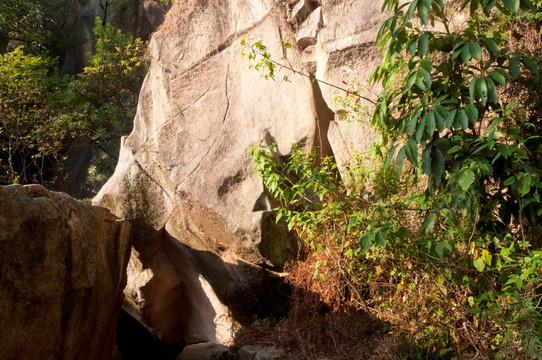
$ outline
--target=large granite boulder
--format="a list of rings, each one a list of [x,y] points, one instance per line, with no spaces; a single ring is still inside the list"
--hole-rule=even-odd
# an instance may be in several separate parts
[[[118,216],[130,219],[137,229],[129,271],[126,308],[132,315],[148,325],[164,340],[185,344],[205,341],[226,344],[232,340],[239,325],[255,314],[266,316],[281,309],[285,297],[277,290],[281,282],[283,264],[297,256],[296,240],[281,223],[276,224],[272,212],[273,200],[265,190],[249,156],[250,146],[278,144],[278,157],[288,156],[296,143],[305,150],[317,145],[321,156],[330,155],[332,145],[341,165],[348,163],[356,148],[366,149],[371,140],[364,128],[351,132],[335,123],[329,134],[330,122],[345,110],[333,104],[334,90],[308,78],[277,68],[276,81],[262,79],[262,74],[250,69],[248,61],[242,58],[240,40],[248,35],[265,43],[273,58],[295,69],[310,71],[329,83],[338,85],[355,78],[360,82],[365,82],[380,56],[373,39],[384,16],[379,13],[381,3],[363,0],[288,2],[296,26],[289,26],[274,0],[234,1],[208,1],[175,2],[164,23],[151,39],[149,46],[150,69],[142,87],[133,133],[122,140],[120,158],[114,175],[93,201],[105,206]],[[281,40],[292,41],[300,41],[300,46],[287,51]],[[282,74],[289,77],[289,82],[281,82]],[[305,59],[307,51],[312,54],[310,60]]]
[[[264,80],[242,57],[241,39],[249,34],[262,39],[273,55],[295,66],[301,65],[298,51],[286,52],[279,41],[287,35],[273,12],[274,1],[259,0],[247,2],[225,1],[175,2],[160,30],[154,34],[149,44],[150,68],[142,88],[133,132],[122,141],[120,159],[114,175],[93,201],[105,206],[118,216],[132,220],[139,230],[132,259],[133,268],[126,291],[142,318],[166,340],[189,343],[199,341],[227,343],[232,340],[239,322],[250,319],[251,314],[279,311],[286,298],[277,289],[281,281],[281,268],[285,262],[294,258],[297,252],[296,240],[283,224],[275,224],[271,200],[255,170],[248,151],[254,143],[269,146],[276,142],[281,156],[289,154],[295,142],[307,150],[317,145],[323,154],[330,154],[326,136],[328,124],[333,115],[322,100],[316,85],[306,78],[289,74],[290,82]],[[152,294],[169,293],[166,297]]]
[[[5,360],[38,359],[110,359],[114,347],[116,326],[126,281],[126,268],[130,252],[131,227],[129,223],[117,220],[107,209],[90,205],[73,199],[66,194],[51,192],[38,185],[28,186],[0,186],[0,340],[0,358]]]

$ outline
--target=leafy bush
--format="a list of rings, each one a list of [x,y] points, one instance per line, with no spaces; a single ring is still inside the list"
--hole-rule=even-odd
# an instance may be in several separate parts
[[[57,170],[62,160],[62,154],[73,139],[73,123],[68,119],[59,117],[54,105],[60,101],[59,96],[62,90],[66,85],[65,80],[51,74],[54,70],[55,60],[42,56],[25,55],[23,47],[19,47],[12,51],[0,56],[0,182],[7,183],[18,183],[38,182],[43,183],[54,178],[53,172]]]
[[[26,51],[33,54],[46,52],[52,56],[62,56],[70,44],[69,40],[70,28],[75,21],[75,15],[74,6],[70,0],[3,0],[0,4],[0,53],[10,51],[19,46],[25,46]]]
[[[98,188],[111,174],[117,159],[120,136],[128,133],[131,127],[131,121],[135,113],[138,95],[145,71],[144,56],[147,45],[139,39],[125,36],[108,24],[104,25],[97,20],[95,29],[96,47],[94,54],[90,54],[91,65],[85,68],[83,73],[73,77],[59,77],[56,61],[43,53],[31,55],[21,46],[0,56],[0,183],[55,183],[61,173],[65,155],[74,147],[88,146],[94,154],[90,175]]]
[[[459,27],[452,26],[456,2],[421,0],[409,2],[386,0],[383,8],[392,15],[381,27],[377,41],[383,48],[383,59],[372,80],[382,82],[384,89],[375,106],[372,123],[380,135],[373,149],[377,157],[349,168],[356,183],[348,187],[342,184],[330,159],[317,166],[314,156],[297,151],[282,164],[272,149],[255,148],[252,153],[264,183],[278,200],[277,219],[283,219],[300,234],[310,250],[309,260],[322,284],[315,288],[327,302],[356,305],[391,323],[401,334],[404,346],[397,351],[410,358],[451,358],[459,356],[510,358],[542,357],[541,281],[542,263],[540,216],[541,169],[539,125],[541,84],[538,70],[542,47],[524,47],[508,39],[495,35],[502,24],[519,24],[541,30],[536,5],[524,0],[486,1],[464,0],[461,7],[471,14],[470,21]],[[264,56],[260,68],[265,68],[271,59]]]
[[[138,38],[128,37],[108,23],[104,25],[97,18],[94,30],[96,42],[94,54],[90,54],[90,65],[70,83],[65,104],[66,115],[78,122],[81,126],[81,137],[87,145],[98,149],[103,154],[94,157],[93,169],[101,169],[90,180],[96,182],[93,188],[99,188],[112,173],[116,164],[120,141],[120,137],[129,133],[136,110],[139,90],[146,71],[144,59],[147,44]]]

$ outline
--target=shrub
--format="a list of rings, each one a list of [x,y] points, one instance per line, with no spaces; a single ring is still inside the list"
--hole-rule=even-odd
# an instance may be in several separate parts
[[[252,153],[265,185],[279,201],[276,219],[284,219],[290,228],[296,229],[310,250],[309,260],[322,285],[314,287],[328,303],[358,306],[391,323],[401,336],[403,345],[398,351],[407,358],[447,358],[470,356],[488,358],[539,358],[542,353],[541,279],[542,273],[542,252],[540,248],[540,163],[540,144],[538,130],[541,84],[538,70],[542,48],[517,46],[513,52],[510,48],[515,42],[496,35],[499,26],[519,23],[540,30],[536,5],[524,0],[486,1],[464,0],[461,8],[470,12],[471,20],[461,27],[453,28],[452,16],[456,2],[417,0],[410,2],[386,0],[383,8],[392,15],[381,27],[377,41],[383,48],[383,59],[373,76],[385,89],[376,103],[372,123],[380,135],[372,150],[376,157],[351,167],[352,177],[358,181],[348,188],[338,178],[331,159],[318,166],[313,155],[296,152],[282,164],[272,149],[255,148]],[[264,55],[259,70],[277,64]],[[266,48],[252,48],[252,59]]]

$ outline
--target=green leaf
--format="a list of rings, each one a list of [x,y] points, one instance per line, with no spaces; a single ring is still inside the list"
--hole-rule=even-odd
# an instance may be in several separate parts
[[[414,0],[410,5],[405,15],[405,20],[407,20],[411,19],[416,8],[418,4],[418,0]]]
[[[472,57],[478,61],[480,61],[482,58],[482,50],[478,42],[471,42],[469,45],[470,55],[471,53]]]
[[[448,150],[448,154],[452,154],[460,150],[461,150],[461,146],[460,145],[456,145],[454,146]]]
[[[493,56],[495,56],[499,54],[499,50],[498,46],[496,42],[493,38],[482,37],[481,39],[484,43],[486,47],[486,48],[490,53]]]
[[[519,11],[520,5],[520,0],[503,0],[503,2],[506,8],[510,11],[515,14]]]
[[[475,124],[478,120],[478,114],[479,116],[478,110],[474,104],[470,103],[465,107],[465,112],[468,118],[472,124]]]
[[[488,77],[487,79],[486,77],[486,81],[488,89],[488,94],[489,98],[493,104],[498,104],[498,98],[496,88],[496,86],[492,79]]]
[[[445,119],[447,116],[447,112],[445,108],[441,105],[436,104],[435,106],[434,104],[434,108],[436,111],[436,115],[437,115],[443,119]]]
[[[489,17],[491,13],[491,11],[495,5],[497,1],[498,0],[484,0],[483,7],[484,14]]]
[[[515,176],[510,176],[512,177],[507,178],[503,183],[504,186],[508,186],[513,184],[513,182],[514,184],[516,179]]]
[[[425,231],[427,233],[433,233],[434,231],[434,227],[436,219],[436,217],[435,213],[430,213],[425,219],[420,229],[421,231]]]
[[[525,196],[526,195],[530,192],[531,188],[532,181],[532,177],[527,175],[522,177],[521,177],[518,188],[518,190],[521,196]]]
[[[384,168],[388,168],[389,165],[392,159],[395,152],[395,151],[399,145],[400,144],[397,144],[393,146],[384,165]]]
[[[504,77],[500,72],[494,70],[489,72],[489,76],[496,82],[501,85],[505,85],[506,81]]]
[[[427,114],[421,118],[419,125],[418,123],[418,125],[416,133],[416,141],[419,142],[420,142],[423,137],[427,121]]]
[[[376,244],[379,246],[383,247],[385,246],[387,242],[388,234],[384,232],[381,231],[376,234]]]
[[[430,73],[425,69],[423,68],[419,71],[423,76],[423,80],[425,88],[429,89],[431,87],[432,81]]]
[[[451,129],[454,120],[457,112],[457,109],[452,109],[448,114],[446,117],[446,127],[449,129]]]
[[[475,77],[474,76],[471,80],[469,88],[469,95],[473,102],[474,101],[477,99],[475,98],[476,94],[477,80],[479,80]]]
[[[381,101],[380,104],[379,109],[382,116],[386,116],[387,112],[387,104],[386,100],[387,100],[384,96]]]
[[[431,174],[432,164],[430,153],[430,149],[428,148],[426,148],[422,153],[422,169],[425,174],[429,175]]]
[[[482,106],[485,106],[487,102],[488,98],[488,91],[486,82],[485,78],[479,78],[477,82],[477,88],[476,90],[477,94],[477,98],[481,98]]]
[[[479,6],[480,2],[480,0],[470,0],[470,13],[471,15],[475,13]]]
[[[430,58],[425,58],[420,61],[420,65],[426,70],[430,73],[432,71],[433,65],[432,67],[432,62]]]
[[[420,2],[417,7],[418,11],[418,14],[423,25],[424,23],[424,26],[427,22],[428,16],[428,7],[424,7],[426,6],[422,3],[424,2]]]
[[[535,61],[531,58],[527,56],[522,57],[522,59],[529,70],[531,70],[532,73],[537,74],[538,74],[538,67]]]
[[[508,159],[512,152],[512,151],[508,145],[500,143],[499,143],[495,145],[499,153],[506,159]]]
[[[456,117],[464,130],[468,129],[468,117],[464,109],[460,109],[457,113]]]
[[[444,168],[445,160],[444,156],[442,152],[439,148],[433,147],[432,151],[431,152],[431,169],[436,184],[439,184],[441,180],[444,173]]]
[[[444,250],[444,248],[439,244],[438,243],[435,247],[435,251],[438,257],[441,259],[443,258]],[[444,281],[444,278],[440,275],[439,274],[438,280],[440,285],[442,285]]]
[[[415,132],[416,127],[417,123],[417,119],[418,119],[422,111],[423,110],[418,110],[412,117],[410,122],[409,135],[409,136],[413,136],[413,135]]]
[[[478,258],[473,261],[473,263],[474,267],[480,272],[482,272],[484,269],[485,268],[485,264],[482,258]]]
[[[481,252],[481,257],[484,262],[487,266],[491,266],[492,257],[490,253],[487,249],[483,249]]]
[[[436,121],[436,126],[438,131],[441,132],[444,130],[444,118],[437,112],[435,117]]]
[[[407,88],[408,89],[412,88],[413,85],[416,80],[417,76],[417,71],[413,71],[408,77],[406,82]]]
[[[396,159],[397,170],[397,174],[400,175],[402,170],[403,164],[404,164],[405,152],[407,147],[406,145],[402,147],[398,153]]]
[[[536,11],[537,8],[536,7],[531,0],[522,0],[520,6],[520,8],[526,11]],[[538,333],[541,335],[542,335],[542,334]],[[541,330],[542,330],[542,329],[538,329]]]
[[[458,183],[462,190],[466,191],[470,188],[473,183],[475,179],[475,175],[473,171],[470,169],[466,169],[466,170],[461,172],[459,176]]]
[[[509,71],[512,79],[516,79],[519,75],[521,72],[521,70],[519,66],[519,59],[515,58],[510,58],[509,61]]]
[[[368,250],[369,250],[372,245],[372,240],[374,239],[375,235],[374,233],[368,233],[366,232],[362,234],[360,239],[361,245],[361,252],[364,253]]]
[[[434,111],[430,111],[426,116],[427,116],[426,127],[425,125],[426,131],[426,132],[430,138],[432,137],[434,133],[436,128],[436,124],[435,115]]]
[[[417,72],[416,81],[416,83],[421,90],[424,91],[426,90],[426,87],[424,83],[424,76],[422,73],[423,70],[424,72],[424,69],[421,69],[421,70]]]
[[[468,42],[467,44],[466,44],[462,47],[461,54],[462,61],[466,64],[468,64],[470,60],[471,56]]]
[[[406,149],[406,155],[409,161],[416,166],[418,165],[417,156],[418,158],[418,148],[417,143],[414,139],[410,139],[407,144]]]
[[[419,36],[418,41],[418,52],[420,57],[425,57],[428,51],[429,41],[428,35],[425,33],[423,33]]]

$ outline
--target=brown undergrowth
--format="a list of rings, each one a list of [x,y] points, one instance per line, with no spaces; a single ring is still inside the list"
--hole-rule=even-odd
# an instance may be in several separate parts
[[[391,331],[388,323],[383,322],[356,306],[344,301],[346,294],[339,278],[328,278],[325,282],[313,277],[315,263],[322,260],[312,256],[305,260],[288,266],[289,275],[287,280],[294,288],[290,300],[290,309],[286,319],[256,319],[252,325],[241,330],[236,338],[235,349],[247,345],[259,345],[274,346],[286,356],[296,359],[387,359],[392,360],[399,359],[396,349],[399,344],[398,337]]]

